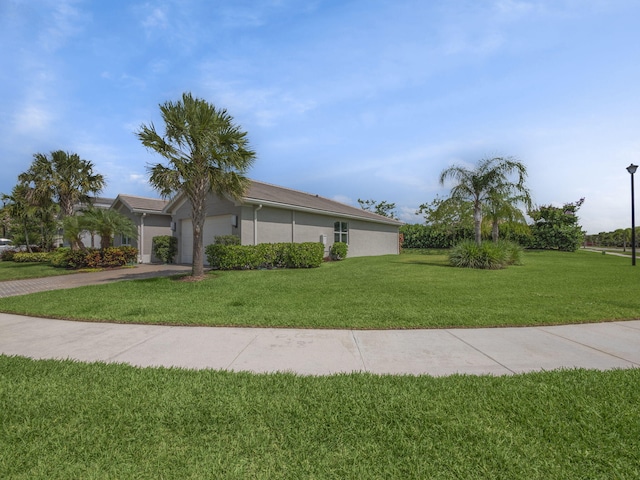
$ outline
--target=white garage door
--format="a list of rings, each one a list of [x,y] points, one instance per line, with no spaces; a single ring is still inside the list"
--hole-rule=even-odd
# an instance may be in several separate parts
[[[222,215],[220,216],[211,216],[206,218],[203,233],[203,244],[205,247],[210,244],[214,243],[215,236],[232,234],[231,215]],[[184,219],[181,226],[182,232],[181,259],[181,263],[191,264],[193,260],[193,229],[191,219]],[[206,255],[203,262],[207,263]]]

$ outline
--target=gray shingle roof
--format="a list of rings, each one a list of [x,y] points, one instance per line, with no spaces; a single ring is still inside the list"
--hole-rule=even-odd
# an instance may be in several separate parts
[[[162,213],[163,209],[167,205],[168,201],[163,199],[151,198],[128,195],[120,194],[117,199],[127,206],[131,211],[136,212]]]
[[[351,217],[357,217],[381,223],[401,225],[403,222],[386,217],[355,207],[338,202],[324,197],[287,188],[256,181],[252,181],[244,199],[246,203],[256,204],[261,203],[265,203],[303,209],[307,209],[324,213],[335,214]]]

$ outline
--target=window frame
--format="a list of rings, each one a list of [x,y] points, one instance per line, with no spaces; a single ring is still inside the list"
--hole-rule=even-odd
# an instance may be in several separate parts
[[[334,222],[334,243],[340,242],[344,243],[348,245],[349,243],[349,222],[340,220]]]

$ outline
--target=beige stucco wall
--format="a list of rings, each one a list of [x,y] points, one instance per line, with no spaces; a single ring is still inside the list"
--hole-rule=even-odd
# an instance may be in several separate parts
[[[131,246],[137,248],[139,252],[138,257],[139,262],[144,263],[150,263],[159,261],[152,253],[152,244],[154,236],[168,235],[172,234],[170,227],[170,218],[168,215],[148,214],[135,213],[131,212],[125,206],[120,206],[117,211],[132,220],[137,229],[138,237],[131,240]],[[116,235],[114,239],[114,246],[121,246],[121,235]]]
[[[239,236],[243,245],[252,245],[257,243],[302,242],[319,242],[324,235],[326,239],[325,254],[327,254],[334,241],[334,223],[338,221],[349,222],[349,250],[348,255],[352,257],[374,255],[395,254],[399,253],[398,242],[398,226],[382,224],[347,218],[336,215],[324,215],[269,206],[245,205],[239,206],[228,200],[222,200],[212,195],[207,201],[207,217],[226,215],[238,215],[238,227],[232,227],[230,233]],[[183,249],[182,242],[182,220],[190,217],[190,205],[186,202],[176,210],[173,219],[177,228],[173,234],[179,238],[179,249]],[[212,243],[213,239],[205,239],[204,245]],[[180,251],[177,258],[183,258]],[[226,230],[223,234],[229,234]]]

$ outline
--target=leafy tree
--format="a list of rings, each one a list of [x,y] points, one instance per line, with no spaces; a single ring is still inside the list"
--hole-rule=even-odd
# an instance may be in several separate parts
[[[443,199],[437,196],[432,202],[423,204],[419,208],[416,214],[424,217],[426,225],[431,226],[434,232],[440,232],[451,239],[450,245],[455,244],[457,238],[464,238],[469,231],[473,231],[473,204],[469,202],[456,197],[450,197]]]
[[[393,219],[397,219],[395,211],[396,205],[395,203],[389,203],[385,201],[377,202],[372,199],[366,200],[358,199],[358,202],[363,210],[366,210],[377,214],[383,216],[388,217]]]
[[[137,238],[137,229],[133,222],[127,217],[114,210],[97,208],[91,208],[84,211],[84,215],[78,215],[77,217],[81,218],[80,224],[84,226],[85,230],[94,232],[100,235],[101,239],[101,249],[111,248],[114,235],[118,234],[134,238]]]
[[[74,206],[80,203],[90,203],[89,194],[97,194],[105,187],[105,178],[100,174],[93,173],[93,162],[81,159],[77,154],[59,150],[51,152],[50,156],[39,153],[35,154],[33,162],[27,171],[19,175],[19,180],[32,188],[30,195],[36,205],[52,199],[58,203],[62,217],[74,215]]]
[[[572,203],[567,203],[560,208],[549,205],[541,206],[529,212],[529,216],[535,221],[531,227],[532,237],[532,247],[544,249],[556,249],[564,251],[576,251],[580,246],[584,239],[584,233],[578,222],[577,212],[583,203],[585,198],[581,198],[579,201]]]
[[[15,186],[12,190],[11,194],[3,194],[2,198],[5,203],[5,209],[11,219],[11,227],[14,242],[20,244],[24,243],[28,251],[32,252],[31,244],[36,243],[38,227],[36,216],[36,208],[33,203],[29,200],[29,187],[22,183]]]
[[[204,100],[192,97],[191,93],[184,93],[181,100],[160,105],[161,114],[165,125],[164,137],[157,133],[154,125],[142,125],[137,134],[143,145],[159,154],[168,161],[168,165],[156,164],[149,167],[150,183],[165,197],[177,192],[183,192],[191,203],[193,231],[193,253],[192,276],[199,277],[204,273],[203,233],[206,214],[206,200],[209,193],[214,193],[221,198],[228,196],[238,200],[243,196],[250,183],[245,174],[254,162],[255,154],[249,147],[247,134],[234,124],[232,116],[224,109],[218,109]]]
[[[497,157],[481,160],[475,168],[471,169],[459,166],[453,166],[446,169],[440,174],[440,182],[443,186],[447,179],[453,179],[455,183],[451,190],[451,197],[463,201],[470,201],[473,205],[474,231],[476,243],[480,244],[482,239],[481,227],[483,218],[483,210],[497,198],[507,199],[511,197],[529,195],[524,183],[527,173],[524,165],[510,157]],[[515,182],[511,179],[513,175],[517,176]]]

